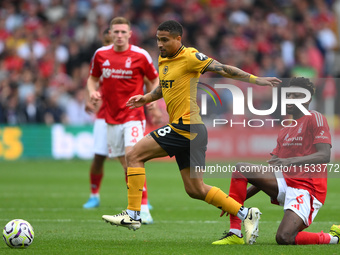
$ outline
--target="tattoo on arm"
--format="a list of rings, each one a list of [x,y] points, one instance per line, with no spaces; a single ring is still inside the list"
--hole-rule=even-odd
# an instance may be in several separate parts
[[[225,77],[245,81],[249,81],[250,74],[238,68],[233,66],[227,65],[222,64],[215,60],[207,67],[206,71],[211,71],[219,74]]]
[[[150,93],[150,94],[152,101],[158,100],[158,99],[162,98],[162,90],[161,86],[156,87],[154,90],[153,89]]]

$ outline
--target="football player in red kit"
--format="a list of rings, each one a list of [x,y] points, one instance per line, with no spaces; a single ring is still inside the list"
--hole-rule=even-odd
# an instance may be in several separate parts
[[[110,34],[113,40],[113,44],[99,48],[95,53],[92,60],[90,70],[90,75],[88,79],[87,85],[91,102],[96,105],[101,99],[105,104],[105,121],[107,124],[107,140],[109,157],[117,157],[122,164],[126,173],[126,168],[125,155],[131,148],[135,144],[144,136],[145,122],[144,108],[132,109],[126,108],[126,103],[131,96],[144,93],[144,76],[150,81],[150,85],[146,88],[149,93],[153,88],[159,84],[158,74],[153,65],[152,60],[148,52],[143,49],[128,43],[132,33],[129,21],[122,17],[117,17],[112,20],[110,24]],[[148,214],[148,217],[141,217],[150,219],[143,223],[152,223],[152,219],[148,207],[147,198],[143,200],[142,211]],[[99,91],[98,84],[100,79],[102,79],[101,85]]]
[[[309,111],[311,115],[304,115],[296,105],[290,104],[286,109],[288,114],[292,115],[296,125],[282,128],[278,135],[276,148],[271,153],[272,157],[268,162],[270,166],[260,166],[247,163],[238,163],[236,167],[237,171],[233,173],[231,182],[229,195],[242,204],[247,199],[261,190],[271,197],[272,203],[281,205],[284,209],[284,215],[276,235],[276,242],[283,245],[292,244],[300,245],[309,244],[339,244],[340,225],[333,225],[328,233],[313,233],[304,231],[312,222],[325,201],[327,190],[327,164],[330,160],[331,138],[326,118],[317,111]],[[244,244],[241,231],[241,222],[236,216],[230,215],[230,230],[219,240],[214,244]],[[314,84],[308,79],[299,77],[291,79],[288,86],[306,88],[313,96],[315,89]],[[306,97],[304,93],[287,93],[288,99],[297,99]],[[310,101],[302,105],[308,109]],[[254,171],[243,171],[246,169],[254,169]],[[252,184],[247,190],[248,182]],[[270,169],[276,171],[266,171]]]

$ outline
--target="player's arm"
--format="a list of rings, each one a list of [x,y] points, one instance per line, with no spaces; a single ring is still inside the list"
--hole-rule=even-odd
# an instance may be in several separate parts
[[[283,158],[273,158],[267,161],[270,165],[277,166],[287,166],[294,165],[315,164],[325,164],[330,162],[331,149],[331,145],[326,143],[319,143],[315,145],[316,147],[316,152],[312,154],[304,156],[299,157]]]
[[[99,91],[97,91],[99,81],[99,77],[97,77],[90,75],[87,81],[87,87],[90,101],[95,107],[96,105],[101,99],[101,95]]]
[[[247,189],[247,193],[246,200],[255,195],[260,191],[261,191],[261,189],[253,185],[250,185]],[[272,155],[271,161],[272,160],[276,158],[279,158],[275,155]]]
[[[157,106],[157,102],[154,101],[146,105],[146,109],[148,114],[151,116],[151,121],[153,125],[159,125],[162,121],[162,113],[160,110]],[[146,87],[146,92],[151,92],[154,88],[158,87],[159,83],[159,77],[156,78],[152,80],[150,80],[146,77],[144,77],[144,83]]]
[[[236,67],[228,65],[222,64],[215,60],[214,59],[207,68],[206,71],[210,71],[221,75],[227,78],[231,78],[233,79],[242,81],[256,84],[262,86],[278,86],[282,81],[275,77],[258,77],[248,73]]]
[[[130,98],[126,104],[130,109],[132,109],[140,107],[146,104],[157,100],[163,97],[162,94],[162,89],[160,85],[160,84],[153,89],[153,90],[148,93],[144,95],[137,95]]]
[[[97,108],[97,107],[93,105],[90,99],[90,97],[88,91],[86,91],[85,104],[85,111],[90,114],[91,113],[96,113],[98,109]]]
[[[144,77],[144,83],[146,88],[146,92],[148,93],[152,91],[154,89],[159,86],[159,77],[156,78],[152,80],[150,80],[146,77]]]

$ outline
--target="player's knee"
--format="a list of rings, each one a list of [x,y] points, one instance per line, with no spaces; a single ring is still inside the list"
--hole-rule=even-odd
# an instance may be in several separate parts
[[[237,172],[240,172],[241,168],[245,165],[244,164],[243,162],[239,162],[236,164],[236,168]]]
[[[235,170],[232,174],[232,178],[242,178],[246,177],[242,174],[242,171],[240,171],[244,165],[244,163],[240,163],[240,162],[236,164],[236,172]]]
[[[138,157],[136,156],[138,156],[136,152],[133,147],[126,153],[126,162],[128,166],[136,162]]]
[[[276,242],[280,245],[290,245],[294,244],[295,239],[296,238],[291,235],[291,234],[287,232],[283,233],[277,232],[276,237]]]

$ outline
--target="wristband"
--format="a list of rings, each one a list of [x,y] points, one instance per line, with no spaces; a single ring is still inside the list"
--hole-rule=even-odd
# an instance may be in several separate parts
[[[250,75],[249,80],[250,83],[256,84],[256,79],[259,77],[252,75]]]

